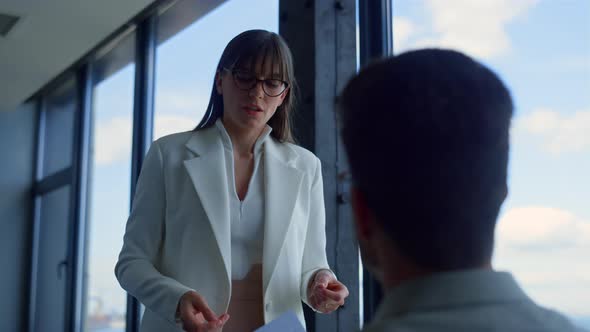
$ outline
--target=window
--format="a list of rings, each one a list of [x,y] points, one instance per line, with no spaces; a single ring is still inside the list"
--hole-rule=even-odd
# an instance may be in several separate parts
[[[45,106],[48,110],[45,114],[45,122],[44,126],[45,134],[43,166],[43,176],[50,175],[65,169],[71,165],[72,161],[73,143],[74,135],[73,131],[74,125],[74,117],[77,104],[75,81],[74,79],[70,79],[48,95],[45,102]]]
[[[64,311],[67,301],[66,294],[68,277],[67,244],[71,217],[69,213],[70,199],[70,186],[63,186],[39,197],[39,229],[38,256],[35,310],[33,330],[39,330],[64,331],[67,324]]]
[[[67,319],[71,301],[72,290],[67,285],[71,281],[74,264],[71,246],[73,216],[72,212],[72,157],[74,146],[74,122],[78,104],[76,80],[72,75],[53,88],[41,98],[42,107],[40,112],[38,158],[36,181],[34,192],[35,199],[34,228],[31,288],[29,313],[29,323],[32,329],[64,330],[69,323]]]
[[[131,159],[133,116],[133,102],[135,66],[133,62],[134,55],[135,33],[130,33],[105,55],[95,62],[93,68],[93,120],[90,165],[88,229],[87,278],[85,324],[85,331],[108,332],[125,331],[125,320],[127,301],[126,291],[122,290],[114,274],[114,269],[123,241],[126,220],[130,210]]]
[[[465,52],[491,67],[507,83],[515,102],[509,171],[509,196],[502,209],[497,226],[495,258],[493,264],[496,269],[511,271],[524,289],[539,304],[562,311],[580,325],[590,329],[590,297],[588,297],[590,266],[585,260],[590,254],[590,209],[588,202],[590,195],[590,96],[590,29],[587,23],[590,16],[590,3],[585,1],[493,1],[479,2],[422,0],[418,1],[394,1],[393,16],[394,53],[414,48],[430,46],[454,48]]]

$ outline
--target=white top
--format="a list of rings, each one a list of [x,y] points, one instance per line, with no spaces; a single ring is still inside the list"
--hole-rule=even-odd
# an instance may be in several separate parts
[[[261,156],[263,152],[263,144],[273,129],[267,125],[264,132],[257,140],[254,147],[254,169],[249,184],[247,193],[242,202],[239,198],[236,189],[235,180],[233,146],[230,138],[220,119],[217,119],[216,125],[220,132],[224,148],[224,153],[228,185],[230,213],[231,237],[231,272],[233,280],[242,280],[250,270],[252,265],[262,263],[264,231],[264,169]]]

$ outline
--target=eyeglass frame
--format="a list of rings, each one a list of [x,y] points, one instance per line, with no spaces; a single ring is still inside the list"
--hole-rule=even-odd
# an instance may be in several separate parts
[[[245,91],[249,91],[256,87],[260,81],[262,84],[262,89],[265,95],[269,97],[277,97],[286,91],[289,87],[289,83],[282,80],[276,79],[269,79],[271,78],[263,79],[258,79],[254,74],[252,77],[256,82],[250,87],[245,89],[241,88],[239,84],[236,81],[236,73],[240,71],[241,72],[248,72],[245,70],[239,70],[235,68],[230,69],[223,67],[222,69],[227,71],[231,73],[233,81],[236,86],[239,90]],[[267,92],[265,88],[265,81],[279,81],[284,85],[284,89],[279,93],[275,95],[272,95]]]

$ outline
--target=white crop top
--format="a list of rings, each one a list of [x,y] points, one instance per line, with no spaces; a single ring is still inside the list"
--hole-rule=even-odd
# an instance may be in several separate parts
[[[250,270],[252,265],[262,263],[264,232],[264,166],[262,161],[263,147],[264,142],[269,136],[272,128],[267,125],[264,132],[257,140],[254,147],[254,169],[249,184],[247,193],[242,202],[238,197],[235,182],[233,147],[231,140],[222,122],[218,118],[216,125],[220,132],[224,148],[224,154],[228,184],[228,194],[230,206],[231,244],[231,268],[232,280],[242,280]]]

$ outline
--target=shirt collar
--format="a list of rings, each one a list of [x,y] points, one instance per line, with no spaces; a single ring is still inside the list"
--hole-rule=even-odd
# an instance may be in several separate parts
[[[414,280],[405,282],[387,291],[385,296],[375,315],[375,320],[382,320],[389,316],[397,316],[404,313],[444,308],[455,306],[464,306],[488,303],[494,303],[526,301],[531,301],[510,274],[506,272],[498,272],[491,270],[481,270],[465,270],[440,273]]]
[[[218,129],[219,130],[224,147],[233,151],[233,147],[230,136],[227,131],[222,122],[221,118],[216,120],[215,124]],[[255,143],[254,148],[254,153],[257,154],[261,151],[263,145],[270,135],[272,131],[272,127],[267,124],[264,129],[262,133],[258,138]]]

